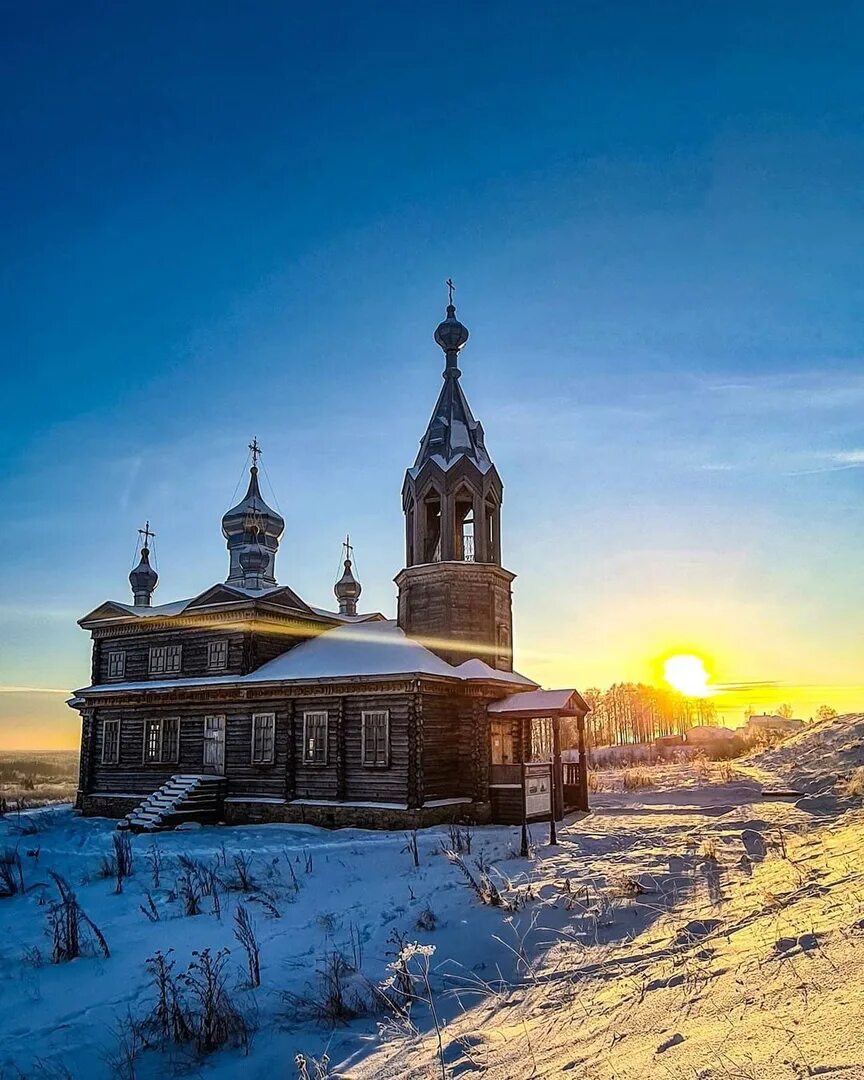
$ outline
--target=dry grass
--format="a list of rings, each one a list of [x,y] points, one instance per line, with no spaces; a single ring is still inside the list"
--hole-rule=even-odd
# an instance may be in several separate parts
[[[651,774],[647,768],[634,767],[623,769],[622,776],[622,782],[624,789],[628,791],[649,788],[654,786],[654,782]]]
[[[856,797],[864,797],[864,766],[856,768],[841,784],[840,787],[841,792],[846,795]]]

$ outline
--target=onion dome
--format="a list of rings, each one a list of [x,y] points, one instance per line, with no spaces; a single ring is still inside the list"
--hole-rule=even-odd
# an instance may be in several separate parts
[[[268,556],[268,563],[261,575],[262,587],[275,586],[275,556],[286,524],[280,514],[267,505],[261,494],[258,479],[257,455],[261,452],[255,440],[248,489],[242,500],[222,517],[222,532],[226,539],[230,557],[229,575],[226,580],[228,584],[242,585],[245,574],[239,559],[240,549],[247,545],[249,538],[249,521],[254,520],[259,532],[259,539]]]
[[[238,549],[238,561],[244,576],[244,587],[252,589],[258,589],[262,587],[262,577],[270,562],[270,554],[262,542],[262,537],[257,525],[253,525],[247,532],[246,543]]]
[[[334,592],[339,604],[339,613],[345,615],[357,615],[357,603],[362,591],[362,587],[358,580],[354,577],[350,555],[352,548],[347,538],[344,546],[346,554],[344,561],[344,571],[342,577],[335,583]]]
[[[133,600],[134,606],[150,606],[152,593],[156,588],[158,581],[158,574],[151,566],[149,562],[149,548],[145,545],[141,547],[139,564],[129,573],[129,579],[133,594]]]
[[[468,341],[469,331],[455,316],[456,309],[451,300],[447,307],[445,320],[440,323],[434,332],[434,339],[446,354],[448,363],[448,368],[451,367],[451,355],[452,357],[452,366],[458,375],[458,368],[456,368],[456,355]]]

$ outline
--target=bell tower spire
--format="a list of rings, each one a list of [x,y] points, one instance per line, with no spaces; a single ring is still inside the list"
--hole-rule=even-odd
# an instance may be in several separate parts
[[[452,279],[447,279],[448,301],[445,319],[435,328],[434,339],[445,354],[444,381],[413,466],[406,471],[402,493],[406,527],[406,567],[396,579],[399,590],[399,624],[407,633],[436,640],[452,639],[453,647],[430,646],[447,660],[458,663],[474,655],[499,668],[512,669],[510,582],[515,576],[502,568],[500,528],[503,484],[486,448],[482,425],[475,419],[461,386],[458,358],[469,337],[469,330],[456,318]]]
[[[155,590],[158,583],[158,574],[151,566],[149,560],[150,551],[149,541],[155,538],[155,533],[150,530],[148,519],[144,528],[137,531],[141,540],[140,557],[138,565],[130,572],[129,579],[133,594],[133,604],[137,607],[151,607],[152,594]]]

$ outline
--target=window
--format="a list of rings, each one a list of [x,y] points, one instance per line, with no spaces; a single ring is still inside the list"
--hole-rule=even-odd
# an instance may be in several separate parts
[[[208,656],[207,665],[210,670],[222,670],[227,667],[228,651],[228,642],[224,639],[208,642]]]
[[[252,749],[251,758],[252,764],[273,764],[275,751],[275,713],[261,713],[252,715]]]
[[[181,670],[182,645],[168,645],[166,646],[151,647],[149,655],[149,673],[154,674],[162,674],[175,673]]]
[[[362,762],[364,766],[385,767],[389,766],[389,713],[385,711],[363,711],[362,716]]]
[[[101,759],[103,764],[119,764],[120,737],[120,720],[105,720],[102,726],[102,755]]]
[[[144,746],[143,759],[145,763],[176,763],[179,759],[179,718],[149,719],[145,721],[144,730]]]
[[[108,653],[108,678],[122,678],[125,674],[125,662],[126,656],[125,651],[112,651]]]
[[[327,712],[305,712],[303,723],[303,761],[307,764],[327,764],[327,750],[328,716]]]

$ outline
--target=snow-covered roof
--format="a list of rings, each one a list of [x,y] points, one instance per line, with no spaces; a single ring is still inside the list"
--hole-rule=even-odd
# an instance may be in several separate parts
[[[584,703],[575,689],[563,689],[547,690],[537,689],[535,690],[511,695],[490,705],[488,711],[495,714],[533,713],[539,716],[569,710],[577,710]]]
[[[177,688],[259,684],[358,677],[408,675],[432,675],[467,681],[488,681],[528,687],[537,685],[517,672],[498,671],[477,658],[456,666],[446,662],[415,640],[407,637],[394,621],[382,620],[365,624],[361,627],[350,625],[336,627],[298,645],[246,675],[104,684],[77,691],[78,695]]]

